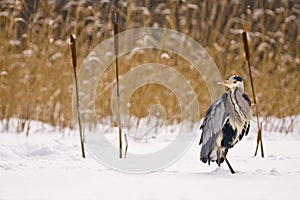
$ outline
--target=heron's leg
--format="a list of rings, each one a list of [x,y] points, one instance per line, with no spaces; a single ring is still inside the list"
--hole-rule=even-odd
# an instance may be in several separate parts
[[[231,166],[228,160],[227,159],[225,154],[224,153],[223,151],[222,156],[226,162],[229,168],[231,173],[234,174],[235,172]]]
[[[220,168],[220,163],[221,151],[219,147],[217,150],[217,163]]]

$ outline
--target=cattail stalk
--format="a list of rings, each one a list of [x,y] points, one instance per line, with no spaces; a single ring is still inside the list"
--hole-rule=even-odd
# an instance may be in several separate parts
[[[119,39],[118,41],[119,25],[117,19],[117,14],[118,13],[114,12],[114,49],[115,57],[116,73],[116,77],[117,95],[117,104],[118,116],[117,116],[119,131],[119,157],[122,158],[122,126],[120,112],[120,100],[119,81],[119,63],[118,59],[119,49]],[[124,158],[126,158],[128,147],[128,143],[127,136],[126,134],[124,135],[125,141],[125,151]]]
[[[70,35],[70,46],[72,55],[73,73],[74,71],[75,86],[76,100],[76,104],[77,118],[79,127],[80,137],[81,147],[82,153],[82,157],[85,158],[84,141],[84,137],[83,132],[80,115],[79,104],[79,103],[78,84],[76,70],[77,65],[76,48],[76,43],[75,39],[76,39],[75,35],[71,34],[73,35]]]
[[[255,113],[257,121],[258,130],[257,139],[257,144],[254,156],[255,156],[257,155],[259,144],[261,148],[261,156],[264,157],[263,143],[262,140],[262,123],[260,122],[258,110],[258,105],[256,99],[256,98],[253,81],[251,67],[250,60],[249,45],[248,47],[247,33],[244,31],[243,30],[242,37],[243,37],[243,41],[245,49],[246,61],[247,59],[249,73],[251,84],[253,98],[255,106]]]

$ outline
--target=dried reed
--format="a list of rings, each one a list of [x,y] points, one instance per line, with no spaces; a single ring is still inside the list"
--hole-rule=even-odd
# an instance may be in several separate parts
[[[150,1],[124,1],[115,4],[104,1],[39,1],[34,5],[21,1],[1,1],[0,24],[1,29],[0,36],[0,70],[8,74],[0,76],[0,107],[0,118],[8,129],[10,118],[17,118],[43,121],[58,127],[73,127],[71,100],[72,94],[72,71],[64,66],[69,65],[64,56],[69,54],[68,38],[71,33],[81,36],[77,38],[77,58],[79,64],[87,56],[88,52],[100,42],[113,35],[112,9],[116,10],[120,18],[119,23],[120,27],[125,30],[137,27],[159,27],[176,29],[188,35],[203,45],[213,58],[223,76],[228,77],[235,73],[242,75],[246,83],[251,83],[247,75],[247,64],[242,55],[243,45],[240,39],[241,30],[246,30],[251,41],[249,48],[252,53],[253,77],[256,81],[257,99],[260,103],[260,114],[269,124],[274,123],[274,127],[285,132],[292,130],[295,122],[291,120],[284,120],[299,114],[300,100],[300,67],[299,53],[300,39],[299,35],[300,25],[300,6],[298,1],[265,0],[259,1],[234,1],[204,0],[199,2],[195,0],[179,2],[175,1],[154,3]],[[153,50],[145,50],[132,54],[129,61],[127,55],[119,57],[120,76],[135,66],[148,62],[160,62],[174,68],[188,80],[196,92],[202,113],[211,102],[204,82],[200,75],[182,58],[169,52]],[[165,106],[170,124],[180,120],[180,110],[174,94],[161,86],[155,85],[147,85],[136,91],[131,100],[130,113],[137,117],[147,116],[147,109],[153,103],[159,103]],[[103,122],[111,115],[110,100],[115,78],[114,68],[110,65],[101,78],[97,89],[96,110],[99,119]],[[170,59],[161,59],[162,52],[170,54]],[[280,120],[267,120],[273,116]],[[250,84],[246,84],[246,90],[250,90]]]

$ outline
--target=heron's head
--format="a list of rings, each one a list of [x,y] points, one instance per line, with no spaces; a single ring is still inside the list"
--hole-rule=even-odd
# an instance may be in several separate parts
[[[241,77],[237,75],[234,75],[229,78],[229,79],[219,83],[220,84],[221,84],[229,88],[230,89],[234,90],[237,89],[241,89],[239,90],[244,91],[244,87],[242,78]]]

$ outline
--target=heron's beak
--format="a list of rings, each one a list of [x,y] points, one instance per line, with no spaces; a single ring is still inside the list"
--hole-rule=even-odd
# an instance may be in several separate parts
[[[231,81],[226,80],[222,82],[220,82],[217,84],[223,85],[229,88],[232,88],[232,86],[230,82]]]

